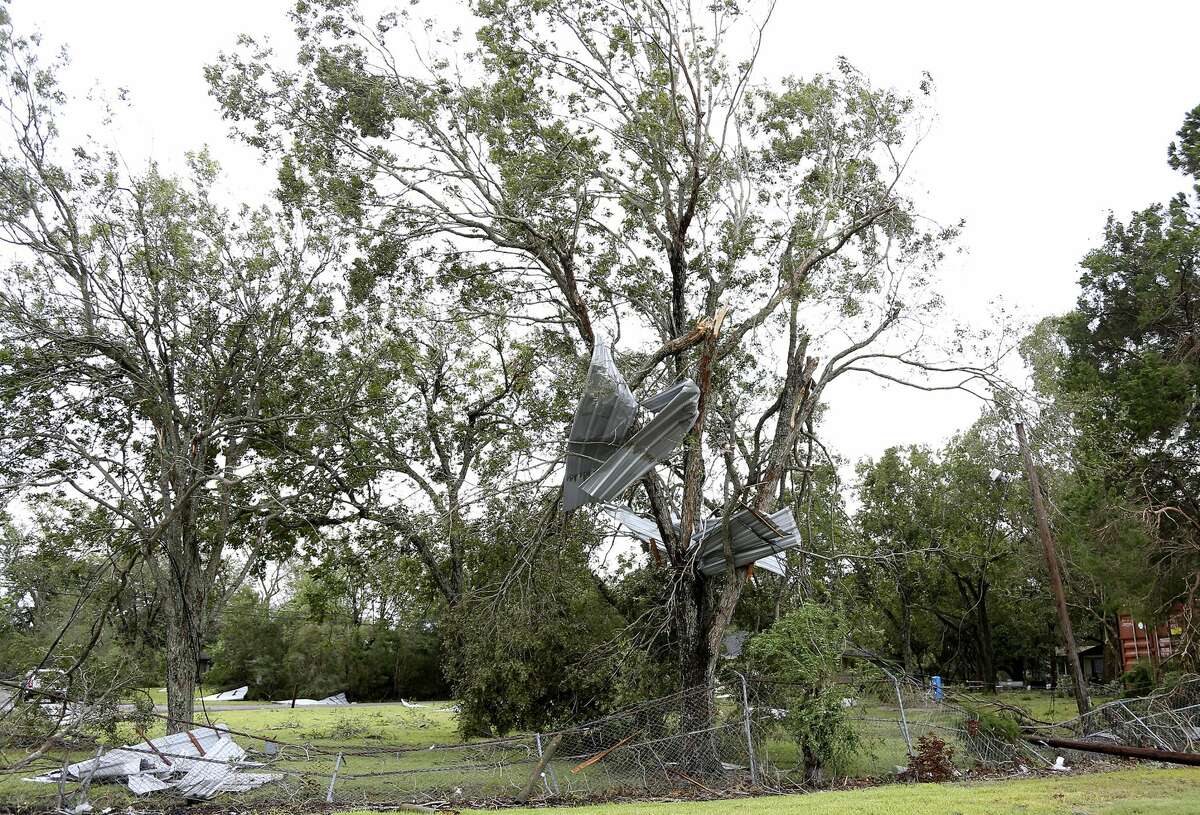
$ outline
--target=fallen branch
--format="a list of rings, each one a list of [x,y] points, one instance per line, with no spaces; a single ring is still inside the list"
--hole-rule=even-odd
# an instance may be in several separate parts
[[[583,769],[593,765],[601,760],[614,751],[632,740],[639,733],[634,733],[627,736],[613,745],[595,754],[574,767],[569,771],[573,774],[576,774]]]
[[[1053,747],[1106,754],[1121,757],[1142,759],[1193,766],[1200,766],[1200,754],[1180,752],[1100,742],[1052,737],[1023,736],[1024,740],[1030,743]]]

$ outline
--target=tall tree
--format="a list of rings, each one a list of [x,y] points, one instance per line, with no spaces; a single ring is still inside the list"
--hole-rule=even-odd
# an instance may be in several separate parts
[[[266,210],[227,211],[215,202],[216,166],[204,153],[192,157],[189,179],[168,177],[153,167],[139,176],[125,173],[115,155],[90,144],[64,146],[57,124],[67,97],[55,82],[63,63],[39,64],[35,41],[16,35],[5,12],[0,11],[0,105],[9,131],[0,148],[0,235],[13,259],[0,272],[0,480],[6,495],[43,491],[68,491],[107,514],[116,531],[111,540],[113,569],[127,571],[141,561],[161,588],[165,614],[169,729],[175,731],[191,726],[198,653],[223,602],[262,558],[288,547],[307,520],[325,516],[338,450],[324,431],[330,417],[342,414],[355,399],[355,382],[346,379],[327,386],[339,365],[326,353],[335,324],[332,295],[320,278],[336,263],[339,248],[310,225],[280,219]]]
[[[1108,540],[1128,536],[1131,519],[1153,539],[1158,578],[1157,597],[1163,606],[1182,599],[1190,610],[1200,597],[1200,391],[1200,163],[1200,109],[1190,110],[1168,151],[1168,164],[1192,180],[1191,190],[1132,214],[1126,222],[1110,215],[1102,244],[1082,261],[1081,293],[1075,309],[1060,324],[1066,352],[1062,383],[1077,411],[1084,446],[1079,453],[1091,463],[1092,520],[1108,517],[1108,522],[1095,525],[1094,533]],[[1188,658],[1195,662],[1200,645],[1200,621],[1194,614],[1186,634]]]
[[[248,142],[282,155],[281,194],[334,209],[357,229],[365,256],[404,235],[408,251],[440,264],[471,254],[471,276],[486,262],[495,311],[557,330],[586,356],[602,331],[637,347],[621,360],[636,391],[689,375],[701,386],[700,416],[669,476],[644,479],[644,498],[666,543],[667,608],[683,684],[711,683],[723,634],[748,578],[744,568],[709,577],[698,573],[688,551],[692,531],[705,512],[772,508],[789,481],[812,414],[831,383],[850,371],[901,379],[914,372],[942,374],[946,366],[919,359],[915,336],[939,301],[928,287],[930,270],[955,231],[930,225],[901,191],[909,156],[920,136],[919,107],[911,97],[874,87],[844,61],[832,75],[759,86],[753,68],[770,8],[758,20],[738,2],[698,8],[687,2],[558,0],[547,3],[475,3],[477,46],[458,57],[396,48],[398,28],[416,27],[404,14],[370,22],[344,2],[301,2],[291,14],[299,40],[295,69],[285,67],[251,38],[207,70],[213,92]],[[674,509],[682,519],[677,533],[668,519]]]

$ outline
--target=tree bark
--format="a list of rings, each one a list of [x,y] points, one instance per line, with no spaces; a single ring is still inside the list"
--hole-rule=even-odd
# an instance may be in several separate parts
[[[194,541],[188,541],[186,531],[179,525],[170,532],[175,539],[161,543],[165,556],[165,563],[153,559],[149,561],[165,594],[166,630],[165,646],[167,677],[167,734],[190,730],[194,723],[194,700],[198,677],[198,665],[203,646],[209,611],[206,584],[198,547]]]
[[[182,597],[177,595],[169,599],[167,605],[166,667],[167,707],[167,733],[172,734],[192,729],[194,718],[194,699],[198,675],[198,661],[202,640]]]

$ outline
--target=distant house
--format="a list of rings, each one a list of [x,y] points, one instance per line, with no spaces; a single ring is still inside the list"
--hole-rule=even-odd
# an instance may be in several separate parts
[[[1103,644],[1096,644],[1077,649],[1083,674],[1087,681],[1099,683],[1105,680],[1105,648]],[[1058,647],[1055,651],[1057,670],[1060,676],[1069,675],[1069,669],[1066,664],[1065,649]]]

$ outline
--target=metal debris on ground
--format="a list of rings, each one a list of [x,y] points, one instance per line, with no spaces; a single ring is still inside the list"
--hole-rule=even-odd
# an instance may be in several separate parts
[[[564,510],[568,512],[587,504],[612,499],[676,451],[698,416],[699,388],[689,379],[683,379],[664,391],[641,402],[639,407],[656,415],[629,437],[639,405],[613,361],[608,348],[600,339],[596,341],[588,371],[587,378],[568,436],[563,501]]]
[[[248,686],[241,686],[241,687],[203,697],[203,701],[240,701],[244,699],[249,690]]]
[[[236,743],[222,726],[205,727],[126,745],[92,759],[69,765],[62,769],[23,780],[40,783],[55,783],[84,780],[122,782],[136,795],[170,790],[189,800],[207,799],[226,792],[242,792],[282,778],[280,773],[247,772],[240,768],[254,765],[246,761],[246,751]]]
[[[307,698],[300,698],[293,700],[277,700],[272,704],[288,706],[338,706],[351,704],[348,700],[345,693],[343,692],[319,700]]]

